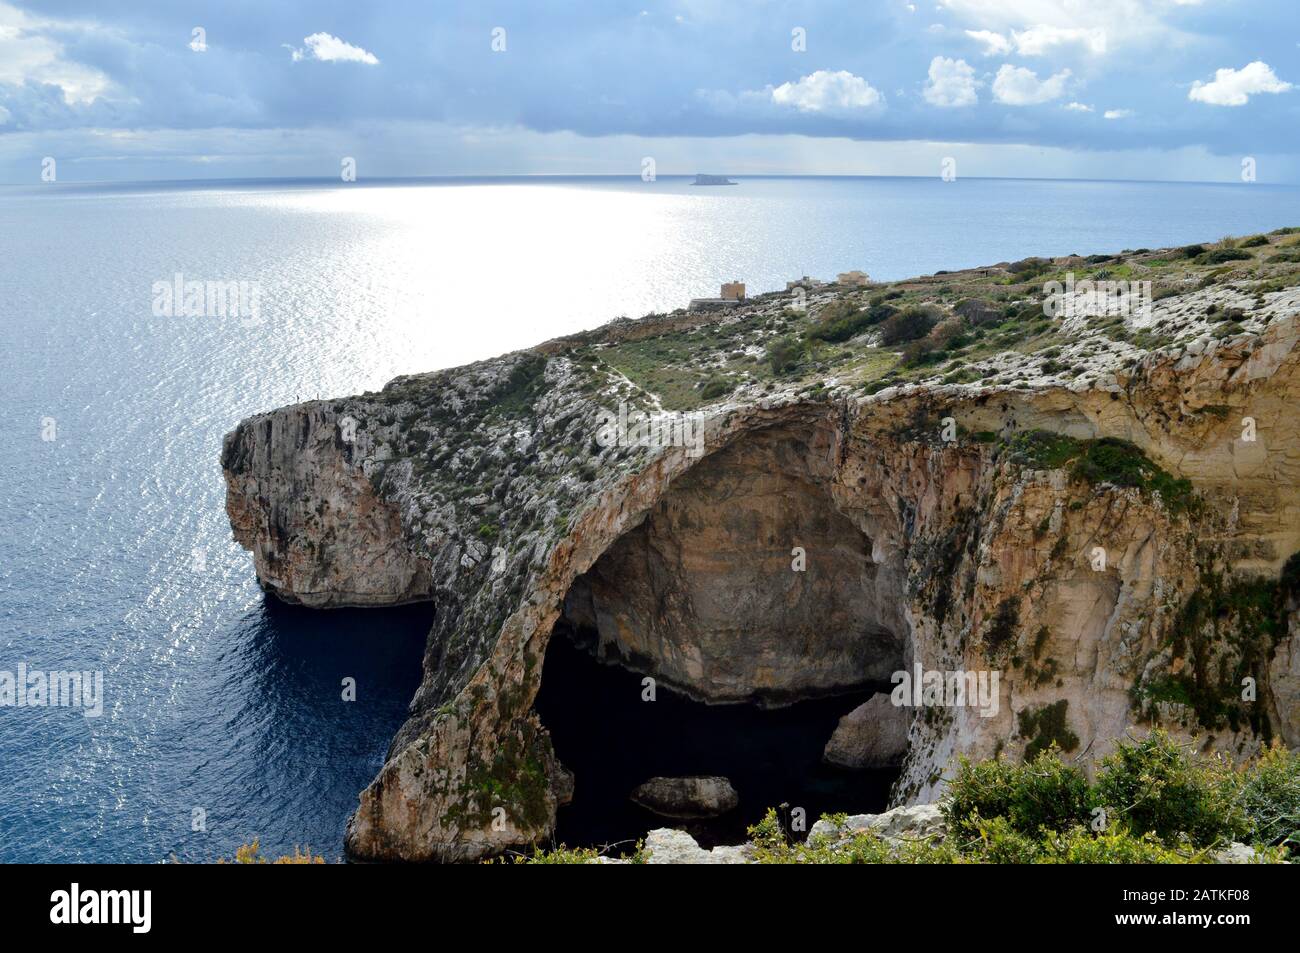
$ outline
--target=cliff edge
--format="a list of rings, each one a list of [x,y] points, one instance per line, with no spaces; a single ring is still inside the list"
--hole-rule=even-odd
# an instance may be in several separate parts
[[[1269,738],[1300,745],[1300,559],[1300,264],[1291,229],[1248,240],[1087,258],[1037,259],[866,287],[808,284],[753,299],[722,314],[677,313],[621,322],[463,368],[398,378],[377,393],[289,406],[244,420],[225,440],[222,458],[231,524],[268,593],[313,607],[433,601],[436,614],[411,712],[348,826],[351,856],[379,860],[471,860],[546,838],[573,785],[533,707],[547,644],[559,621],[592,634],[594,652],[703,701],[778,704],[846,689],[899,670],[997,672],[996,705],[918,707],[894,803],[933,801],[955,756],[1023,755],[1050,744],[1095,759],[1125,733],[1158,723],[1236,758],[1252,754]]]

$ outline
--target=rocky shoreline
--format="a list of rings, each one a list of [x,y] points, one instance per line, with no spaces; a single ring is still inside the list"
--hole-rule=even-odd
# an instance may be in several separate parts
[[[705,702],[789,703],[909,669],[1000,672],[996,709],[928,706],[910,720],[894,805],[935,801],[956,756],[1030,755],[1049,745],[1096,758],[1129,733],[1157,723],[1233,759],[1253,756],[1269,738],[1300,746],[1300,655],[1294,599],[1276,614],[1288,559],[1300,549],[1300,283],[1288,230],[1251,243],[1021,262],[862,288],[830,286],[762,295],[720,315],[677,314],[619,323],[462,368],[396,379],[378,393],[295,405],[246,419],[226,439],[222,456],[231,526],[269,594],[316,608],[432,600],[437,610],[412,711],[348,825],[347,852],[361,860],[470,861],[547,839],[574,785],[533,708],[547,643],[559,619],[595,632],[594,652]],[[1156,301],[1147,316],[1046,314],[1044,286],[1074,271],[1154,281]],[[629,409],[670,423],[624,438]]]

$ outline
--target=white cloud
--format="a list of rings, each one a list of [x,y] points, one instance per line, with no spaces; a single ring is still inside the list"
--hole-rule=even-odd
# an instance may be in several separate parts
[[[1262,93],[1281,93],[1293,88],[1292,84],[1279,79],[1268,65],[1261,61],[1254,61],[1239,70],[1223,68],[1216,71],[1214,80],[1208,83],[1196,81],[1189,91],[1188,98],[1194,101],[1223,106],[1241,106],[1247,103],[1251,95]]]
[[[1082,43],[1088,52],[1105,42],[1105,52],[1112,53],[1121,48],[1166,48],[1185,45],[1194,39],[1181,28],[1177,0],[939,0],[939,5],[972,32],[1002,38],[1006,44],[989,50],[987,55],[1003,55],[1017,48],[1014,38],[1016,30],[1024,34],[1021,40],[1029,50],[1052,38],[1067,42]]]
[[[941,107],[957,107],[973,105],[978,102],[977,89],[978,83],[974,77],[974,69],[962,59],[952,59],[936,55],[931,62],[928,73],[929,79],[924,89],[924,97],[930,104]]]
[[[1130,109],[1114,109],[1103,112],[1103,117],[1108,120],[1116,120],[1129,118],[1135,115],[1134,111]]]
[[[967,36],[983,44],[983,54],[987,56],[1005,55],[1013,51],[1025,56],[1043,56],[1054,52],[1057,47],[1076,45],[1095,55],[1103,55],[1107,50],[1107,32],[1101,28],[1062,27],[1040,24],[1021,30],[1012,30],[1009,35],[987,30],[965,30]]]
[[[67,104],[89,103],[104,93],[109,84],[108,77],[97,69],[66,59],[63,45],[46,34],[51,30],[90,32],[89,28],[79,23],[36,18],[6,3],[0,3],[0,85],[20,86],[30,82],[59,87]]]
[[[1003,63],[996,75],[993,85],[994,98],[997,102],[1007,105],[1020,106],[1041,104],[1063,96],[1071,72],[1067,69],[1040,81],[1035,71]]]
[[[1071,102],[1062,107],[1066,110],[1087,113],[1091,113],[1095,111],[1093,106],[1077,102]]]
[[[984,45],[983,53],[987,56],[996,55],[1005,55],[1011,51],[1010,41],[1003,35],[995,32],[984,30],[966,30],[966,35]]]
[[[775,104],[793,106],[801,111],[810,112],[839,111],[870,108],[883,103],[883,95],[864,79],[844,70],[834,72],[819,70],[792,83],[788,82],[771,90],[771,99]]]
[[[1107,49],[1107,35],[1105,30],[1100,28],[1062,27],[1040,24],[1023,31],[1014,31],[1012,37],[1018,52],[1026,56],[1037,56],[1046,55],[1059,46],[1075,44],[1081,45],[1089,52],[1096,55],[1104,54]]]
[[[325,62],[358,62],[370,65],[376,65],[380,62],[373,53],[345,41],[328,33],[318,32],[304,38],[305,49],[284,45],[291,50],[292,61],[298,62],[308,59],[313,59]]]

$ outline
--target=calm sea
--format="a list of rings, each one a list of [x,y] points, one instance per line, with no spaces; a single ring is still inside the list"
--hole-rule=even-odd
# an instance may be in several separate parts
[[[701,188],[663,177],[658,181],[591,179],[383,182],[228,182],[0,189],[0,474],[0,677],[19,668],[103,672],[103,714],[94,719],[73,708],[0,707],[0,861],[144,861],[218,858],[256,837],[272,851],[305,843],[337,857],[345,818],[377,767],[418,680],[427,609],[315,613],[267,602],[255,585],[249,558],[230,541],[218,458],[221,438],[241,417],[288,402],[377,388],[397,374],[457,365],[624,316],[669,310],[736,278],[763,292],[805,273],[824,278],[855,267],[885,279],[1025,257],[1188,243],[1300,223],[1300,190],[1275,186],[973,180],[744,178],[734,187]],[[154,284],[173,284],[183,281],[241,282],[256,295],[256,315],[167,315]],[[341,684],[356,679],[357,701],[343,702]]]

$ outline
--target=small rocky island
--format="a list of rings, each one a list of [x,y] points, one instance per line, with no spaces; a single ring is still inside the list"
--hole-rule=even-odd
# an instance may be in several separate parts
[[[1255,755],[1272,739],[1300,746],[1300,650],[1297,606],[1300,536],[1300,229],[1204,245],[1004,263],[890,283],[796,284],[716,312],[677,312],[621,321],[466,367],[395,379],[380,392],[298,404],[246,419],[226,438],[222,456],[230,522],[268,594],[310,607],[381,606],[432,600],[436,613],[410,714],[348,825],[346,851],[361,860],[468,861],[548,840],[561,808],[585,782],[562,764],[535,706],[550,640],[575,631],[595,657],[702,703],[782,707],[856,691],[910,671],[997,673],[983,705],[905,707],[891,718],[869,702],[825,736],[827,759],[844,766],[894,765],[893,812],[861,826],[927,828],[959,756],[1031,758],[1048,748],[1099,759],[1132,729],[1155,725],[1237,761]],[[658,778],[640,796],[689,811],[730,810],[729,785]],[[659,850],[731,863],[745,856],[657,831]]]

